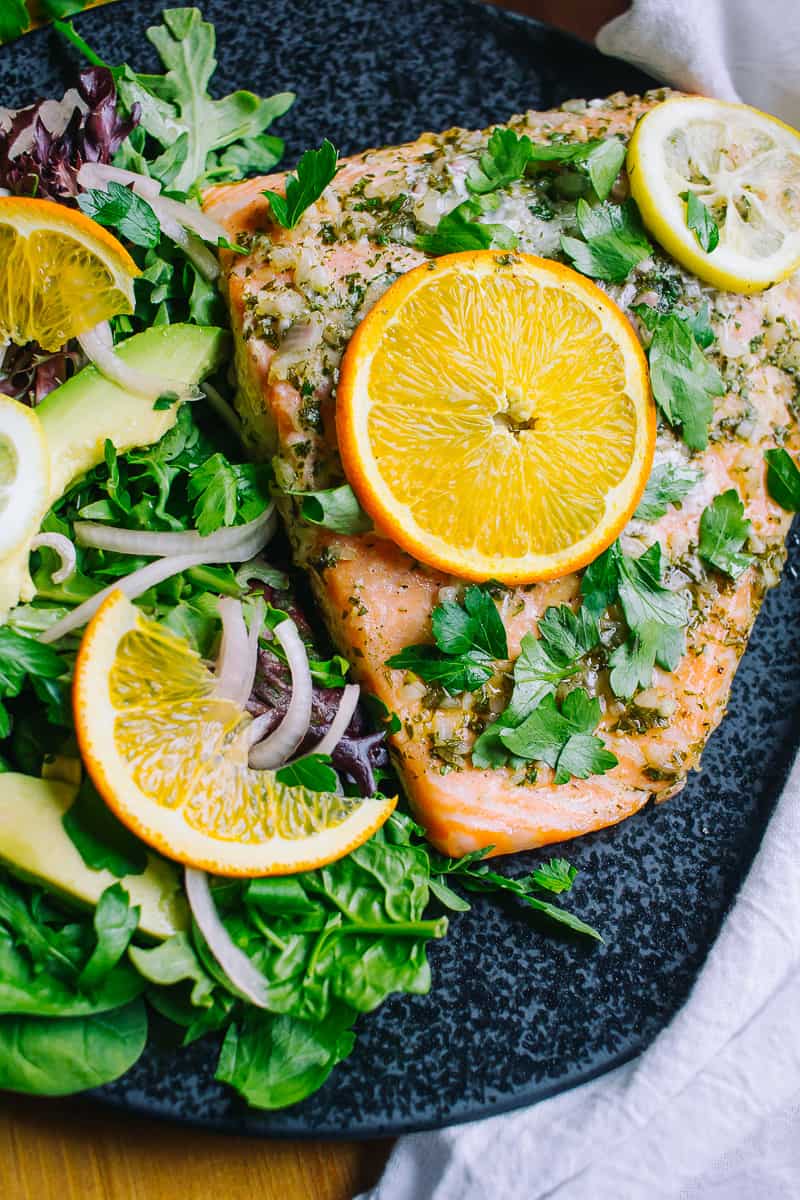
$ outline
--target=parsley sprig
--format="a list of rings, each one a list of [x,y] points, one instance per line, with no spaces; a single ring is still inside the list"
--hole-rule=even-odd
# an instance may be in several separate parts
[[[435,645],[424,644],[407,647],[387,660],[387,666],[412,671],[427,682],[438,684],[451,694],[477,690],[490,679],[495,670],[495,661],[508,659],[507,639],[504,626],[490,593],[477,584],[467,588],[463,603],[447,601],[435,607],[432,614],[432,623]]]
[[[688,228],[693,231],[701,248],[708,253],[712,253],[719,243],[719,229],[717,223],[708,207],[704,204],[694,192],[688,191],[681,194],[681,198],[686,202],[686,223]]]
[[[752,531],[752,523],[744,516],[744,505],[736,489],[732,488],[718,496],[705,508],[700,521],[699,555],[704,562],[734,579],[739,577],[752,562],[753,555],[742,551]]]
[[[671,505],[679,504],[699,481],[702,477],[702,472],[687,464],[667,461],[659,464],[654,467],[635,513],[636,518],[648,521],[656,521],[665,515]]]
[[[651,255],[652,251],[633,200],[628,200],[622,205],[606,202],[592,207],[583,198],[579,198],[576,207],[576,220],[580,238],[562,235],[561,244],[564,252],[577,270],[588,276],[610,282],[622,282],[639,262]]]
[[[653,334],[648,353],[652,391],[659,408],[670,425],[681,427],[683,439],[691,450],[704,450],[708,444],[708,430],[713,414],[714,398],[725,393],[725,385],[717,369],[704,352],[711,331],[706,319],[674,311],[664,314],[644,305],[638,305],[635,310],[638,317]]]
[[[268,189],[262,193],[268,198],[274,219],[286,229],[294,229],[304,212],[321,197],[325,189],[337,173],[338,151],[328,139],[324,139],[319,149],[308,149],[301,157],[297,165],[295,174],[287,175],[284,196]]]

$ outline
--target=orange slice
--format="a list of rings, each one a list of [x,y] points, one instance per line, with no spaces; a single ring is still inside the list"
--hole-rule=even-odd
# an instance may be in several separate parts
[[[56,351],[69,339],[118,314],[134,312],[133,278],[141,272],[120,242],[103,227],[79,211],[48,200],[0,196],[0,343],[10,340],[18,344],[36,340],[45,350]]]
[[[530,255],[479,251],[448,255],[416,267],[394,283],[357,329],[344,356],[337,393],[337,433],[345,472],[363,507],[384,532],[420,561],[463,578],[518,584],[563,576],[590,562],[613,541],[635,510],[649,474],[654,450],[656,421],[644,353],[625,314],[594,284],[566,266]]]
[[[167,856],[220,875],[241,876],[284,874],[310,869],[346,855],[369,838],[389,818],[397,799],[351,797],[280,784],[274,772],[249,768],[247,734],[252,718],[233,702],[214,697],[215,678],[185,640],[143,616],[121,591],[113,592],[89,624],[77,658],[72,702],[79,745],[86,769],[109,807],[137,836]]]

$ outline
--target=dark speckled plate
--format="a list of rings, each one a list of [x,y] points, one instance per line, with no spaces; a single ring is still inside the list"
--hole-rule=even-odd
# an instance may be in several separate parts
[[[582,870],[573,892],[575,910],[606,933],[601,947],[547,937],[520,913],[477,900],[472,912],[453,920],[450,935],[430,949],[434,983],[430,996],[395,999],[360,1021],[357,1049],[320,1092],[299,1106],[274,1114],[251,1112],[213,1078],[215,1049],[203,1043],[181,1050],[152,1047],[125,1079],[97,1094],[111,1105],[241,1133],[350,1137],[396,1133],[470,1119],[541,1099],[616,1066],[644,1048],[682,1003],[751,860],[796,748],[800,697],[800,643],[795,632],[800,603],[800,548],[796,534],[781,589],[769,595],[734,687],[729,716],[706,750],[702,770],[670,804],[642,812],[621,826],[569,845],[568,856]],[[292,88],[299,101],[279,125],[288,142],[287,162],[326,134],[345,152],[414,138],[422,129],[486,125],[517,111],[649,85],[641,74],[541,25],[460,0],[205,0],[203,8],[218,30],[219,87],[247,86],[263,94]],[[0,98],[8,104],[58,92],[74,67],[53,33],[42,31],[0,52]],[[155,61],[142,32],[164,5],[158,0],[125,1],[79,18],[79,30],[113,63],[127,58],[144,70]],[[524,855],[516,865],[529,870],[536,856]]]

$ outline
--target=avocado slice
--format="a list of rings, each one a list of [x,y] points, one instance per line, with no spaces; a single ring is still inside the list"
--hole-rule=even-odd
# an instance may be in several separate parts
[[[41,518],[74,481],[103,461],[106,440],[111,440],[118,452],[155,443],[176,423],[179,402],[163,409],[154,409],[152,400],[125,390],[108,380],[91,364],[47,396],[36,409],[50,450],[50,490]],[[198,384],[221,365],[228,356],[230,337],[224,329],[186,324],[153,327],[129,338],[115,349],[127,364],[154,376],[191,385]],[[32,600],[34,592],[28,569],[29,543],[25,542],[0,563],[0,623],[19,600]]]
[[[94,870],[87,867],[63,827],[62,818],[77,796],[77,786],[54,779],[42,779],[11,772],[0,774],[0,860],[12,874],[56,892],[71,900],[94,906],[104,891],[118,880],[107,870]],[[188,928],[188,911],[177,868],[162,859],[148,854],[148,866],[142,874],[125,876],[120,881],[128,893],[132,905],[141,906],[139,929],[156,939],[163,940]]]
[[[154,409],[152,400],[126,391],[107,380],[93,365],[89,365],[46,397],[36,410],[45,432],[51,455],[51,503],[60,498],[72,482],[103,461],[105,440],[111,440],[118,452],[155,443],[175,424],[179,403],[162,410]],[[153,327],[131,337],[116,347],[117,354],[125,363],[150,375],[191,385],[197,384],[223,363],[229,346],[229,335],[222,329],[186,324]]]

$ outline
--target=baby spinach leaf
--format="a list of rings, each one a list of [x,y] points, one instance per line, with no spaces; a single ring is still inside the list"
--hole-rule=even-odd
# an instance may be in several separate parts
[[[705,562],[735,579],[744,572],[753,560],[752,554],[741,552],[752,531],[752,523],[745,518],[743,501],[734,487],[714,499],[701,515],[698,553]]]
[[[800,510],[800,471],[789,453],[783,448],[766,450],[764,457],[767,464],[767,488],[772,499],[787,511],[795,512]]]
[[[94,913],[94,925],[97,941],[94,949],[79,978],[79,987],[88,992],[93,992],[122,958],[138,925],[141,908],[131,906],[128,894],[119,882],[108,887],[100,897]]]
[[[12,935],[0,927],[0,1013],[10,1013],[57,1017],[81,1016],[117,1008],[129,1002],[144,990],[144,981],[126,964],[118,964],[92,993],[88,994],[80,990],[74,977],[65,977],[56,960],[34,959],[27,954],[25,945],[16,941]]]
[[[338,778],[335,771],[330,764],[330,755],[309,754],[277,770],[276,777],[278,782],[290,787],[302,787],[313,791],[326,792],[335,792],[338,784]]]
[[[284,1107],[298,1102],[321,1087],[335,1065],[351,1053],[355,1040],[351,1028],[355,1015],[343,1005],[331,1010],[323,1020],[311,1023],[288,1015],[274,1015],[251,1008],[246,1009],[241,1021],[228,1027],[214,1078],[233,1086],[252,1107],[270,1110]]]
[[[187,933],[178,933],[167,939],[159,945],[149,949],[133,946],[128,949],[128,958],[142,978],[154,985],[167,987],[183,982],[191,983],[191,1005],[208,1009],[213,1003],[214,980],[203,969]]]
[[[57,1019],[17,1016],[0,1018],[0,1088],[23,1093],[46,1095],[67,1095],[103,1085],[120,1077],[138,1060],[145,1046],[147,1035],[147,1019],[143,1001],[137,1000],[112,1011],[89,1016]]]

